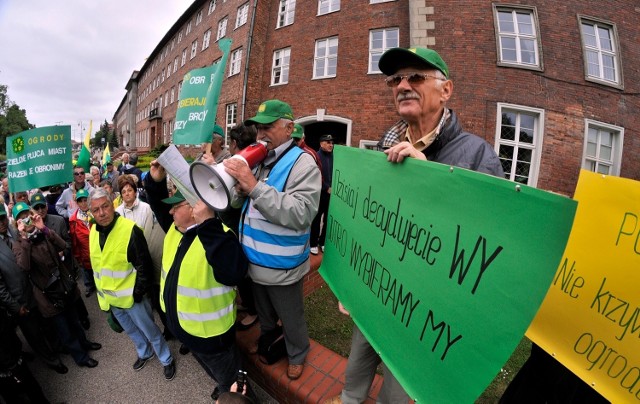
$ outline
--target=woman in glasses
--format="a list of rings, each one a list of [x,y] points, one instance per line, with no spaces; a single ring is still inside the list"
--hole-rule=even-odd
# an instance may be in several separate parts
[[[75,200],[75,193],[81,189],[85,189],[88,193],[93,188],[85,179],[85,169],[79,166],[75,166],[73,170],[73,181],[68,188],[64,190],[56,203],[56,210],[58,214],[68,220],[73,213],[77,210],[78,206]]]

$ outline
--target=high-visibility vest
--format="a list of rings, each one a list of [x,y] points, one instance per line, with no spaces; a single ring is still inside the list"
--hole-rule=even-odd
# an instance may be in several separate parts
[[[254,264],[269,268],[286,270],[296,268],[308,259],[310,249],[309,245],[310,229],[296,230],[288,228],[269,222],[252,206],[253,200],[247,199],[243,207],[243,221],[240,225],[241,241],[244,251],[249,261]],[[265,183],[274,187],[278,192],[282,192],[291,171],[295,163],[304,151],[298,147],[293,147],[286,152],[271,170]]]
[[[134,303],[133,294],[136,278],[136,271],[132,263],[128,261],[127,253],[128,247],[135,222],[122,217],[118,217],[115,224],[107,236],[104,247],[100,250],[99,235],[95,225],[91,228],[89,240],[90,244],[90,256],[96,287],[96,292],[101,310],[107,311],[112,306],[124,309],[132,307]]]
[[[232,327],[236,319],[235,298],[236,294],[234,288],[221,284],[215,279],[212,268],[207,261],[205,250],[199,238],[196,237],[187,251],[180,265],[177,288],[176,303],[177,318],[182,329],[189,334],[201,338],[206,338],[221,335]],[[183,235],[173,225],[165,237],[163,250],[162,269],[160,284],[160,303],[162,310],[166,312],[164,300],[164,292],[165,282],[174,261],[177,250]]]

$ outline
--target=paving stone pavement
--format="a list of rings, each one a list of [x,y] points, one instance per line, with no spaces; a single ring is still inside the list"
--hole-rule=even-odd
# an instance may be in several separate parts
[[[206,373],[191,354],[182,355],[178,352],[180,344],[176,339],[169,341],[169,345],[176,362],[176,374],[174,380],[168,381],[164,378],[162,366],[155,356],[139,371],[134,371],[132,367],[137,357],[133,344],[125,333],[116,333],[108,326],[105,313],[100,311],[95,294],[85,299],[83,287],[80,286],[85,303],[90,314],[91,326],[87,333],[88,340],[101,343],[103,348],[89,354],[100,363],[96,368],[86,368],[77,366],[69,355],[62,355],[62,360],[69,369],[67,374],[61,375],[48,368],[37,358],[28,364],[36,378],[40,383],[45,394],[52,403],[193,403],[212,403],[210,396],[216,384]],[[256,386],[256,394],[260,403],[273,404],[278,403]],[[23,350],[28,351],[30,347],[23,342]],[[156,315],[156,322],[162,327]]]

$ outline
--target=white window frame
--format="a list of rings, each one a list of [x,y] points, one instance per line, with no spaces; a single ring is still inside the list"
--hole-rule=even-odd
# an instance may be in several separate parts
[[[216,41],[220,40],[221,38],[225,37],[226,33],[228,17],[225,17],[219,21],[218,26]]]
[[[186,35],[190,34],[192,27],[192,23],[191,19],[188,23],[185,31],[185,35]]]
[[[176,87],[172,86],[170,92],[170,104],[173,104],[175,100],[175,91],[174,93],[175,88]]]
[[[495,142],[494,149],[500,158],[500,145],[510,146],[514,148],[514,154],[510,158],[512,162],[511,172],[505,171],[505,178],[515,182],[516,170],[516,164],[514,157],[520,149],[524,149],[531,150],[531,157],[527,185],[533,187],[537,186],[541,160],[544,133],[545,111],[542,109],[513,104],[503,103],[497,103]],[[533,143],[518,142],[520,122],[520,114],[534,115]],[[502,139],[501,135],[502,121],[502,113],[506,111],[516,113],[517,115],[515,126],[514,140],[508,139]]]
[[[216,0],[211,0],[209,4],[208,15],[210,15],[214,10],[215,12],[216,6]]]
[[[174,60],[173,71],[175,73],[177,72],[178,66],[179,58],[177,55]]]
[[[172,63],[169,63],[166,70],[167,70],[167,76],[166,74],[167,80],[170,76],[172,71]]]
[[[338,35],[333,37],[326,38],[320,39],[315,41],[314,54],[313,79],[320,79],[331,78],[336,77],[337,73],[337,62],[339,41],[338,40]],[[331,60],[335,60],[335,73],[333,74],[328,73],[329,67],[329,63]],[[316,75],[318,63],[322,60],[324,65],[323,71],[320,75]],[[336,51],[335,55],[328,53],[334,41],[335,41],[335,45]],[[324,43],[325,54],[321,55],[318,55],[319,50],[319,46]]]
[[[359,148],[364,149],[377,151],[378,149],[378,141],[370,140],[360,140],[359,143]],[[388,1],[390,0],[385,0]]]
[[[497,64],[501,66],[522,68],[539,71],[543,69],[541,42],[537,11],[536,7],[518,6],[507,6],[494,4],[493,6],[497,53],[498,60]],[[516,61],[504,59],[502,39],[513,39],[515,44]],[[500,27],[499,13],[510,13],[515,32],[501,32]],[[517,19],[517,14],[526,14],[531,18],[532,35],[521,31],[521,27]],[[523,61],[523,41],[533,41],[534,63]]]
[[[225,121],[226,134],[231,129],[236,126],[237,122],[237,103],[226,104]]]
[[[238,7],[237,11],[237,15],[236,19],[235,26],[236,29],[245,24],[246,24],[248,17],[249,8],[249,4],[248,2]]]
[[[293,24],[295,19],[296,0],[280,0],[279,5],[278,11],[277,24],[276,28],[281,28]]]
[[[229,77],[240,73],[240,70],[242,58],[242,48],[237,49],[231,53],[231,55],[229,63],[229,73],[228,75]]]
[[[195,25],[197,26],[202,20],[203,16],[203,10],[200,10],[197,15],[196,17],[196,21]]]
[[[181,30],[178,35],[178,41],[176,42],[180,43],[182,39],[183,34]]]
[[[198,45],[198,41],[197,39],[192,42],[192,44],[190,58],[190,60],[194,58],[197,54]]]
[[[377,61],[374,64],[374,58],[380,59],[380,56],[387,50],[394,47],[398,47],[400,39],[399,37],[400,33],[399,31],[399,27],[387,27],[389,28],[375,29],[369,31],[369,51],[368,70],[368,74],[380,74],[382,73],[379,69]],[[383,37],[382,39],[383,43],[383,48],[374,48],[373,39],[374,34],[382,31]],[[394,31],[397,40],[395,43],[391,44],[388,43],[389,39],[388,36]]]
[[[271,74],[271,86],[279,85],[283,85],[288,83],[290,60],[291,48],[289,47],[287,48],[279,49],[273,52],[273,56]],[[276,79],[280,81],[276,82]]]
[[[370,4],[375,4],[388,2],[395,1],[397,0],[370,0]]]
[[[620,48],[616,25],[612,23],[598,19],[579,15],[578,18],[583,54],[585,80],[607,85],[623,89],[623,83],[622,64],[620,58]],[[594,46],[587,45],[587,41],[583,29],[583,25],[590,25],[594,26],[596,45]],[[603,58],[605,57],[612,58],[613,62],[614,76],[613,80],[605,78]],[[602,48],[602,41],[598,29],[606,29],[609,33],[609,37],[611,41],[611,50]],[[594,54],[597,60],[598,75],[589,74],[589,66],[590,64],[589,53]]]
[[[187,48],[184,48],[182,52],[181,67],[185,65],[186,61],[187,52]]]
[[[340,10],[340,0],[319,0],[318,3],[318,9],[317,16],[329,14]],[[323,8],[325,8],[324,12]]]
[[[169,92],[168,89],[165,93],[164,100],[164,107],[167,107],[169,102]]]
[[[203,37],[202,50],[203,51],[209,47],[211,35],[211,29],[209,29],[204,33]]]
[[[624,128],[617,126],[589,119],[585,119],[584,145],[583,149],[582,168],[590,171],[594,171],[589,166],[592,161],[596,166],[603,165],[611,167],[610,171],[607,175],[620,176],[624,139]],[[607,161],[599,157],[600,151],[600,136],[598,136],[597,143],[597,156],[587,156],[589,133],[589,129],[595,129],[599,131],[605,131],[612,132],[612,143],[611,160]],[[595,172],[599,173],[596,167]]]

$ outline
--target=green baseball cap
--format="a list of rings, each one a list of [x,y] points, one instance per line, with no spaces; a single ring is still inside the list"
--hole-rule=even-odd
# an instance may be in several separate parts
[[[6,212],[4,204],[0,204],[0,216],[7,216],[7,212]]]
[[[437,52],[431,49],[420,47],[415,47],[411,48],[392,48],[388,50],[381,56],[378,64],[379,68],[384,74],[389,75],[395,74],[400,68],[425,65],[428,67],[434,68],[443,73],[446,78],[449,78],[449,69],[444,61]]]
[[[24,202],[19,202],[13,206],[12,213],[14,219],[16,219],[19,214],[24,211],[29,211],[30,209],[29,205]]]
[[[294,124],[294,129],[291,135],[291,138],[297,139],[301,139],[304,135],[304,131],[302,126],[298,124]]]
[[[257,124],[269,124],[274,122],[277,120],[282,118],[294,121],[294,118],[291,107],[286,103],[276,99],[263,102],[259,107],[257,115],[245,121],[245,125],[249,126]]]
[[[212,138],[216,136],[216,135],[221,137],[224,138],[224,132],[223,128],[216,124],[215,123],[213,129],[212,134]]]
[[[173,205],[181,202],[186,200],[186,199],[179,190],[171,197],[167,197],[169,198],[162,199],[162,202],[166,204]]]
[[[81,189],[77,191],[75,196],[75,200],[77,200],[81,198],[88,198],[89,196],[89,192],[85,189]]]
[[[31,197],[30,202],[31,206],[35,208],[35,207],[39,205],[43,205],[46,206],[47,204],[46,200],[44,196],[41,192],[37,192]]]

